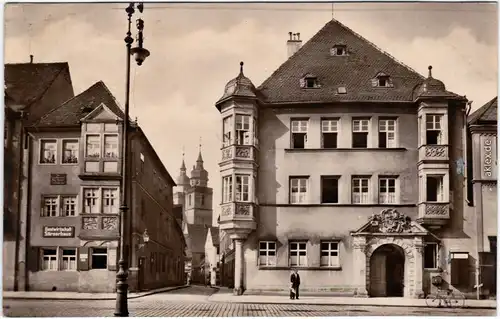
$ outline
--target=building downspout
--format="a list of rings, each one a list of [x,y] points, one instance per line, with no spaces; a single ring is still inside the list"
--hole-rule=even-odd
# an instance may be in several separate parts
[[[23,165],[24,143],[24,138],[22,122],[22,118],[19,120],[20,130],[18,145],[18,181],[16,185],[16,191],[18,195],[17,202],[16,227],[16,231],[14,269],[14,291],[19,291],[19,255],[21,236],[21,186],[23,178]],[[13,128],[16,129],[16,123]]]
[[[31,176],[32,170],[31,164],[32,160],[31,156],[32,142],[32,138],[35,138],[31,134],[27,133],[25,137],[26,139],[25,152],[24,156],[26,161],[25,163],[26,169],[25,168],[26,176],[26,213],[26,223],[25,244],[24,248],[27,253],[28,251],[28,247],[32,247],[29,242],[31,235],[31,206],[32,208],[31,197],[32,180]],[[25,290],[28,291],[29,289],[29,270],[27,266],[25,268]],[[26,256],[26,261],[28,261],[28,253]],[[38,258],[38,255],[35,257]]]
[[[468,153],[467,138],[468,124],[467,120],[469,115],[471,111],[471,106],[473,101],[470,101],[466,102],[466,109],[464,115],[463,141],[464,141],[464,166],[465,188],[465,200],[468,206],[471,204],[468,198],[469,187],[468,182],[468,158],[467,160]]]

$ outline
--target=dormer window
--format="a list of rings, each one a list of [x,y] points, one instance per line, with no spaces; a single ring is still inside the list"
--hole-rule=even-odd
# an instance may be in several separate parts
[[[346,56],[347,54],[347,50],[345,45],[338,44],[338,45],[333,46],[330,50],[330,55],[333,56]]]
[[[372,86],[375,87],[393,87],[393,84],[391,79],[390,76],[382,72],[381,72],[373,79],[372,80]]]
[[[309,74],[305,75],[300,81],[300,84],[301,88],[319,88],[320,86],[319,82],[316,76]]]

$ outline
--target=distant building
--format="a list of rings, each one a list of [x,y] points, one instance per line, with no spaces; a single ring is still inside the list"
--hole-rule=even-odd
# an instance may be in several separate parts
[[[30,63],[6,64],[4,68],[5,83],[4,88],[4,225],[3,258],[3,290],[27,290],[27,284],[26,255],[27,241],[25,236],[27,215],[26,206],[26,193],[28,185],[26,166],[22,166],[29,159],[27,144],[28,137],[25,127],[36,121],[43,115],[74,96],[68,63],[33,63],[33,56]]]
[[[205,244],[205,264],[204,266],[208,274],[206,275],[208,283],[212,286],[220,286],[220,279],[219,256],[219,231],[218,227],[209,227],[207,233]]]
[[[457,169],[456,164],[464,159],[467,98],[446,90],[445,84],[432,76],[432,66],[425,77],[401,63],[338,21],[332,19],[302,47],[299,34],[291,34],[288,41],[289,57],[258,89],[244,74],[242,64],[238,76],[227,83],[223,95],[215,104],[221,115],[223,136],[220,166],[222,189],[219,227],[234,241],[234,292],[289,290],[289,270],[296,267],[301,274],[301,289],[359,296],[419,298],[436,290],[431,278],[441,276],[443,284],[465,292],[474,292],[474,261],[478,256],[474,238],[476,233],[474,215],[465,210],[464,186],[465,174]],[[221,255],[231,246],[221,247]]]
[[[190,283],[204,284],[206,273],[204,266],[205,261],[205,242],[208,230],[212,225],[212,219],[213,211],[212,204],[213,192],[212,188],[208,187],[208,173],[204,167],[200,144],[200,149],[196,163],[191,171],[191,178],[187,174],[185,163],[183,158],[177,182],[177,189],[174,195],[174,201],[175,205],[182,206],[182,220],[183,224],[182,228],[187,243],[185,268],[186,276]]]
[[[28,290],[46,290],[92,292],[115,292],[117,264],[119,257],[119,210],[121,194],[120,190],[122,167],[121,128],[124,115],[113,96],[103,82],[97,82],[85,91],[57,107],[27,128],[29,137],[26,147],[29,153],[26,170],[30,186],[27,193],[27,204],[24,208],[28,213],[26,237],[28,241]],[[173,212],[173,189],[175,183],[141,129],[136,123],[131,123],[129,155],[130,183],[128,201],[129,211],[125,220],[125,248],[128,252],[129,278],[129,291],[137,291],[179,285],[184,282],[184,258],[185,240]],[[147,229],[150,242],[143,242],[143,235]]]
[[[497,129],[497,96],[471,114],[468,118],[468,126],[467,135],[468,149],[467,165],[469,181],[468,186],[468,198],[475,217],[477,235],[474,239],[477,243],[477,248],[479,255],[478,263],[479,281],[483,284],[481,294],[487,296],[496,295],[497,252],[498,214],[497,183],[498,175],[497,155],[498,150]]]

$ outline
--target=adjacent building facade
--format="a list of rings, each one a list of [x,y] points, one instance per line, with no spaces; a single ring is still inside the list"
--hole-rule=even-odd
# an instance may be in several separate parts
[[[3,284],[4,290],[27,290],[26,269],[26,255],[27,241],[25,236],[26,230],[26,211],[22,209],[27,205],[26,199],[28,184],[26,166],[23,166],[29,156],[26,142],[28,137],[25,127],[36,121],[43,115],[74,96],[68,63],[33,63],[33,56],[30,63],[6,64],[4,70],[5,79],[4,96],[4,207],[3,268]]]
[[[465,292],[472,292],[475,282],[474,260],[479,257],[475,244],[476,228],[473,214],[466,209],[463,188],[466,178],[463,165],[465,156],[466,98],[446,90],[444,83],[433,77],[430,66],[426,78],[406,66],[336,20],[331,20],[302,47],[298,34],[291,34],[287,46],[291,56],[257,89],[244,74],[242,62],[239,76],[227,83],[223,97],[215,104],[222,117],[221,128],[223,139],[220,166],[222,185],[220,227],[234,243],[234,292],[239,295],[244,291],[289,290],[289,269],[298,268],[301,275],[301,289],[361,296],[399,296],[419,298],[435,289],[430,278],[440,275],[446,285]],[[221,238],[221,255],[226,255]]]
[[[478,280],[482,285],[481,294],[485,296],[496,296],[497,242],[498,225],[497,212],[498,207],[497,192],[497,112],[497,96],[468,117],[467,141],[468,145],[467,167],[468,171],[468,200],[470,208],[473,212],[477,228],[474,240],[477,244],[478,258],[477,262]]]
[[[39,290],[93,292],[115,292],[117,263],[119,259],[120,220],[119,215],[121,193],[120,189],[123,157],[121,143],[123,113],[112,94],[102,82],[97,82],[87,90],[62,104],[28,127],[29,136],[26,147],[29,157],[25,164],[26,179],[30,181],[27,190],[26,212],[28,228],[25,235],[28,241],[26,274],[29,290]],[[145,135],[137,123],[132,123],[130,129],[129,167],[128,212],[125,219],[125,244],[127,252],[129,269],[129,291],[137,291],[182,284],[184,280],[184,258],[185,240],[173,212],[173,192],[174,182]],[[145,234],[149,235],[149,241],[144,242]]]
[[[212,227],[214,226],[208,228],[207,234],[205,242],[205,263],[204,267],[207,274],[207,282],[212,286],[220,286],[220,271],[219,248],[219,231],[218,227]]]

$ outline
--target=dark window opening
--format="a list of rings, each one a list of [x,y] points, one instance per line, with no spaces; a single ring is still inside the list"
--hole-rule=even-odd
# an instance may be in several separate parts
[[[293,148],[298,149],[304,149],[305,147],[306,133],[292,133],[292,138]]]
[[[353,148],[367,148],[368,137],[368,133],[366,132],[353,132],[353,143],[352,141]]]
[[[305,80],[306,88],[315,88],[317,86],[317,82],[315,78],[306,78]]]
[[[107,248],[93,248],[92,251],[91,269],[107,269]]]
[[[323,133],[323,148],[337,148],[337,133]]]
[[[429,269],[433,269],[437,268],[437,245],[435,244],[427,244],[424,249],[424,268]]]
[[[378,82],[378,86],[382,87],[386,87],[389,86],[389,77],[385,76],[381,76],[377,78]]]
[[[469,288],[470,277],[469,264],[469,259],[459,259],[453,258],[451,261],[451,284],[456,288]]]
[[[427,130],[426,133],[426,145],[438,145],[440,131],[432,130]]]
[[[385,132],[379,132],[379,148],[387,148],[387,139],[386,137],[387,133]]]
[[[322,180],[322,203],[338,203],[338,178],[334,177],[323,177]]]
[[[428,176],[426,180],[427,193],[426,200],[426,201],[430,202],[434,202],[438,201],[439,197],[440,188],[441,184],[439,178],[430,176]]]

